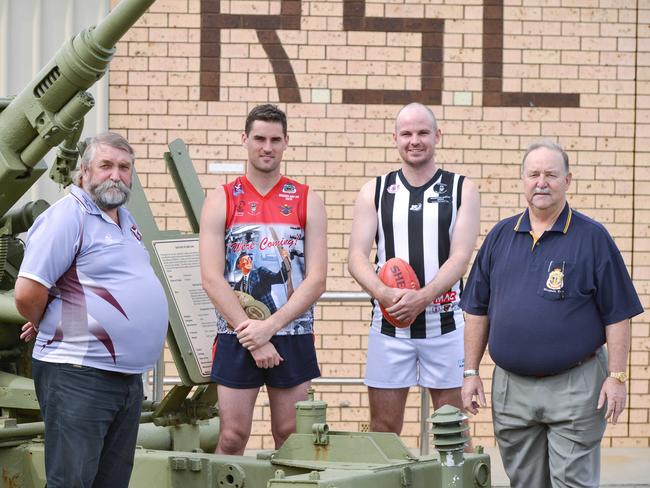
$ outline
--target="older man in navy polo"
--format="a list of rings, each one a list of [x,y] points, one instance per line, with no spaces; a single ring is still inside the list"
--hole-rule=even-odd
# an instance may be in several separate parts
[[[627,357],[630,344],[630,318],[643,311],[619,250],[603,226],[568,206],[566,195],[572,178],[566,153],[557,145],[548,140],[529,146],[523,160],[522,177],[528,208],[522,213],[499,222],[488,235],[475,260],[461,303],[466,314],[465,339],[465,376],[462,394],[464,407],[474,415],[486,402],[478,367],[487,344],[496,365],[492,383],[492,404],[494,429],[506,471],[513,487],[598,487],[600,471],[600,444],[608,419],[614,424],[625,407]]]

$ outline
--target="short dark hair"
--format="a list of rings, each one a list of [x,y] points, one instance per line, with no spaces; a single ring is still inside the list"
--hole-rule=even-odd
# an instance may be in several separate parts
[[[531,152],[540,148],[545,148],[556,152],[560,154],[563,160],[565,172],[568,174],[570,170],[569,165],[569,159],[568,155],[560,145],[550,140],[546,139],[542,139],[534,142],[529,145],[522,159],[522,171],[525,164],[526,159]]]
[[[248,136],[254,122],[257,120],[268,122],[276,122],[281,124],[283,129],[283,134],[287,136],[287,118],[285,113],[275,105],[269,104],[263,104],[255,107],[250,111],[246,119],[245,126],[245,132]]]

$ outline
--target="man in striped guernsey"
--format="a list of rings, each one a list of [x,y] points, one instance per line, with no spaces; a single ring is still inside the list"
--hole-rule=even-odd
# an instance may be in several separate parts
[[[448,403],[462,408],[460,393],[463,370],[463,316],[459,306],[463,275],[466,271],[479,232],[479,196],[475,185],[465,177],[438,168],[435,162],[435,149],[442,136],[434,115],[424,104],[412,103],[402,108],[397,116],[393,138],[402,162],[401,168],[365,183],[356,200],[349,250],[349,272],[372,297],[373,309],[365,381],[368,386],[372,431],[401,432],[408,387],[420,385],[428,388],[435,408]],[[389,258],[400,257],[412,266],[418,277],[422,289],[416,290],[389,288],[378,279],[377,271]],[[383,318],[379,305],[383,305],[392,316],[401,322],[412,323],[409,327],[397,329]],[[376,244],[375,265],[368,262],[374,240]]]

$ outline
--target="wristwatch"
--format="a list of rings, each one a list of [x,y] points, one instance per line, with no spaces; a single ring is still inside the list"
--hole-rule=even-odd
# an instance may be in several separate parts
[[[472,376],[479,376],[479,372],[478,369],[468,369],[463,372],[463,377],[466,378]]]
[[[625,383],[627,381],[628,377],[626,373],[627,372],[610,372],[608,376],[614,378],[617,380],[621,383]]]

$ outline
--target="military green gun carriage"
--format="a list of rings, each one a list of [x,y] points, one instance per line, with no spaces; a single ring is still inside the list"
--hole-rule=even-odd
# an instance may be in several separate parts
[[[194,233],[159,232],[139,181],[136,176],[129,206],[139,223],[155,269],[167,291],[170,307],[170,323],[168,342],[182,382],[158,402],[144,401],[131,487],[184,488],[295,488],[310,487],[353,488],[410,487],[491,487],[489,458],[478,447],[475,454],[464,454],[467,428],[464,415],[450,406],[438,410],[431,418],[436,456],[415,457],[394,434],[340,432],[330,431],[326,418],[326,404],[313,398],[297,404],[297,432],[276,452],[263,452],[254,457],[212,455],[219,430],[216,389],[209,381],[209,345],[214,331],[204,325],[212,316],[209,301],[195,307],[179,304],[177,294],[200,289],[197,259],[188,260],[194,278],[179,291],[169,275],[166,258],[184,251],[195,258],[199,217],[204,195],[183,141],[173,141],[165,158]],[[78,159],[77,144],[82,134],[84,117],[95,103],[87,90],[106,73],[117,42],[156,0],[124,0],[97,26],[85,30],[63,45],[57,54],[15,98],[0,98],[0,488],[40,488],[45,486],[42,422],[31,376],[31,345],[20,341],[20,328],[25,321],[14,307],[13,290],[23,254],[23,244],[19,237],[49,205],[42,199],[15,209],[16,203],[48,169],[43,159],[54,147],[58,149],[49,176],[56,182],[67,187]]]

